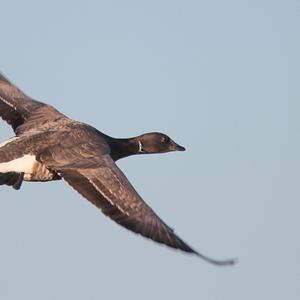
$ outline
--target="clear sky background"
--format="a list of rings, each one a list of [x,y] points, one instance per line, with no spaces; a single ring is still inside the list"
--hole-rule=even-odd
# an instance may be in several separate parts
[[[215,258],[238,257],[239,263],[234,267],[215,267],[195,257],[171,250],[131,233],[115,224],[63,182],[24,184],[20,192],[4,186],[0,190],[0,299],[11,300],[148,299],[262,300],[271,299],[300,299],[300,185],[300,83],[300,1],[232,1],[29,1],[1,1],[1,49],[0,70],[29,95],[53,105],[72,118],[87,122],[107,134],[118,137],[128,137],[151,131],[159,131],[169,134],[173,139],[187,148],[185,152],[133,157],[120,161],[119,165],[145,200],[184,239],[201,252]],[[1,141],[13,136],[13,131],[2,121],[0,127]]]

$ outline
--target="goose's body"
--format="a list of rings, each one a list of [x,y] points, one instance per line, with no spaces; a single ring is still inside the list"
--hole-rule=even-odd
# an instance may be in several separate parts
[[[160,153],[172,151],[181,151],[185,149],[178,145],[167,136],[160,133],[150,133],[128,139],[117,139],[107,136],[91,126],[70,119],[52,107],[41,102],[35,101],[27,96],[0,74],[0,117],[12,126],[16,136],[0,145],[0,183],[12,186],[16,189],[20,189],[22,181],[47,181],[63,179],[76,190],[116,222],[128,229],[165,245],[195,254],[212,263],[219,265],[233,264],[234,260],[219,261],[211,259],[195,251],[178,237],[171,228],[167,226],[141,198],[114,162],[119,159],[130,155],[146,153]]]

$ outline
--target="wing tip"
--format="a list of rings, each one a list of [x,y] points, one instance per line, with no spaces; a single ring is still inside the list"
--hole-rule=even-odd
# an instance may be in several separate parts
[[[238,259],[234,258],[235,259],[229,259],[221,260],[213,259],[203,255],[198,252],[195,251],[194,254],[199,257],[203,259],[207,262],[217,266],[233,266],[237,264],[238,263]]]
[[[226,259],[222,260],[214,259],[200,253],[199,252],[192,249],[193,250],[189,253],[193,254],[209,263],[218,266],[232,266],[237,264],[238,263],[238,259],[235,258],[231,259]]]
[[[207,256],[202,254],[199,252],[195,250],[183,241],[180,238],[179,240],[181,245],[176,249],[181,250],[190,254],[193,254],[209,263],[210,263],[217,266],[232,266],[236,264],[237,264],[238,260],[236,258],[232,259],[219,260],[211,258]]]

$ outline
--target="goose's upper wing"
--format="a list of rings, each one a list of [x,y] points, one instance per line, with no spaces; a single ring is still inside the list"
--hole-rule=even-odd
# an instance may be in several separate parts
[[[22,131],[32,129],[33,126],[37,126],[39,124],[44,124],[45,120],[58,118],[64,116],[61,114],[52,107],[41,102],[32,99],[26,95],[19,89],[9,81],[0,73],[0,117],[4,120],[10,125],[16,133],[20,133]],[[31,119],[33,120],[26,125],[27,126],[22,125],[26,122]]]
[[[199,256],[209,262],[218,265],[225,265],[234,264],[233,260],[220,261],[209,258],[199,253],[193,249],[177,236],[171,228],[165,224],[141,198],[130,183],[111,158],[110,155],[97,150],[93,145],[82,144],[66,149],[60,147],[54,148],[47,152],[43,153],[39,156],[39,160],[46,164],[50,168],[58,172],[66,182],[96,206],[101,209],[103,213],[119,224],[132,231],[158,242],[174,248],[180,249],[186,252],[193,253]]]

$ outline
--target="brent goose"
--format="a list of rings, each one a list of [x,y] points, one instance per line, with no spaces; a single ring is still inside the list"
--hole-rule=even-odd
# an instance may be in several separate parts
[[[5,184],[11,186],[16,190],[20,188],[23,181],[47,181],[63,179],[83,196],[96,206],[101,209],[103,213],[119,224],[132,231],[157,242],[186,252],[195,254],[209,262],[218,265],[232,265],[235,260],[215,260],[205,256],[194,250],[175,234],[173,229],[166,225],[142,199],[115,163],[118,159],[135,154],[158,153],[186,150],[163,133],[148,133],[137,137],[126,139],[118,139],[107,136],[89,125],[70,119],[51,106],[34,100],[27,96],[0,74],[0,117],[12,126],[16,136],[0,145],[0,185]]]

